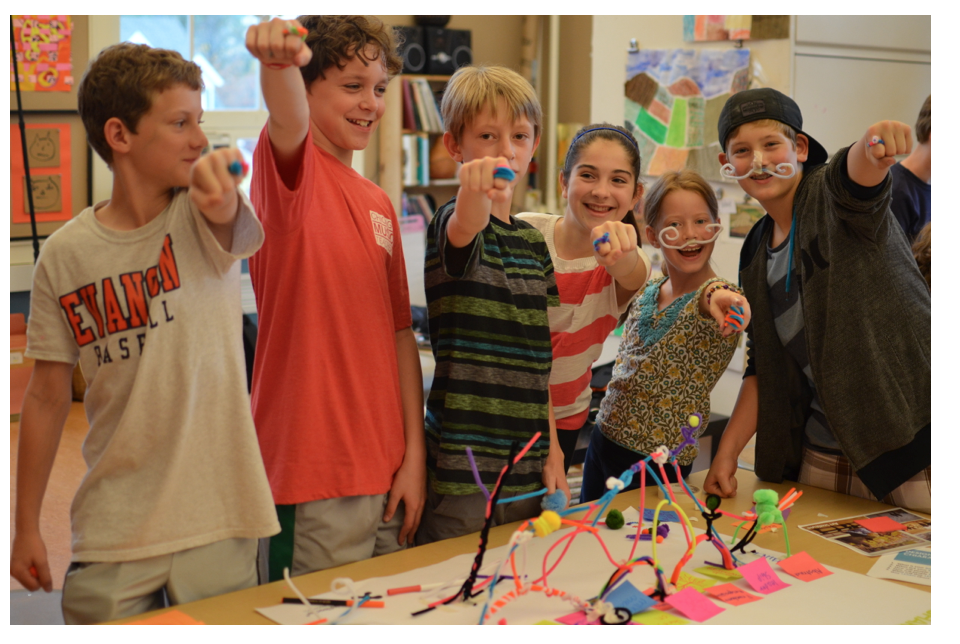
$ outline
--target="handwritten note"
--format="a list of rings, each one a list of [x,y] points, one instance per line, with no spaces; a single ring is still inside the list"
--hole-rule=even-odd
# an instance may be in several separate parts
[[[705,592],[715,598],[726,603],[736,606],[746,603],[760,600],[761,598],[746,592],[740,588],[731,583],[727,583],[709,588]]]
[[[798,579],[806,581],[810,581],[833,574],[833,573],[817,562],[807,553],[803,551],[784,559],[779,562],[779,566],[789,574]]]
[[[665,601],[687,617],[696,621],[701,622],[711,618],[716,615],[725,610],[715,604],[699,592],[693,588],[687,588],[668,597]]]
[[[643,612],[657,603],[626,580],[605,597],[604,601],[612,604],[616,607],[623,607],[629,609],[633,614]]]
[[[742,575],[736,569],[730,570],[713,566],[704,566],[699,568],[694,569],[694,571],[706,576],[721,580],[734,580],[741,579]]]
[[[740,572],[754,590],[764,595],[781,590],[790,586],[781,580],[775,573],[766,559],[761,558],[738,568]]]
[[[856,519],[855,522],[873,532],[881,533],[897,531],[907,529],[904,525],[887,516],[880,516],[882,517]]]
[[[713,586],[717,584],[717,580],[704,579],[685,572],[681,572],[677,582],[676,587],[679,590],[689,587],[694,588],[701,592],[705,589]]]

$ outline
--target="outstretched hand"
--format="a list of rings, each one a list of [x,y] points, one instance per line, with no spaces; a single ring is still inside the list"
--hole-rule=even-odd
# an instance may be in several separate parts
[[[268,22],[255,24],[247,30],[245,43],[248,51],[264,65],[274,68],[280,68],[292,65],[298,67],[304,66],[311,60],[313,55],[312,51],[305,43],[303,37],[305,30],[298,21],[275,18]]]
[[[638,248],[637,232],[634,226],[618,221],[610,221],[592,229],[591,240],[594,245],[594,255],[597,262],[600,266],[609,267],[614,265],[626,255]]]
[[[718,288],[713,291],[709,305],[709,313],[718,323],[721,335],[726,338],[745,329],[751,320],[751,312],[749,304],[745,297],[736,292]],[[742,323],[739,328],[727,321],[727,317],[734,306],[742,308],[743,313],[737,316],[742,318]]]

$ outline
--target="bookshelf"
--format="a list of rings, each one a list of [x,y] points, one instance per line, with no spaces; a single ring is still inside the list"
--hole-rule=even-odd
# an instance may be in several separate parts
[[[403,212],[404,192],[411,200],[430,194],[438,207],[454,196],[459,184],[457,178],[429,178],[428,160],[433,147],[441,143],[443,128],[439,118],[439,98],[450,76],[444,75],[401,74],[394,78],[386,94],[385,107],[379,130],[379,184],[389,197],[398,216]],[[435,107],[428,104],[434,98],[436,103]]]

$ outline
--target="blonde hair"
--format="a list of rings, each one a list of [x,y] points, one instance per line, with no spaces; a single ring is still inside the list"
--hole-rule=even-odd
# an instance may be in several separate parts
[[[790,126],[785,123],[772,119],[760,119],[755,121],[749,122],[753,125],[772,127],[781,134],[788,138],[792,143],[795,150],[797,143],[797,132]],[[724,153],[730,154],[727,148],[728,142],[737,135],[742,125],[734,129],[728,136],[724,146]]]
[[[678,171],[672,171],[662,174],[647,193],[644,202],[644,216],[646,225],[655,229],[659,217],[663,202],[669,193],[679,190],[685,190],[693,192],[701,196],[706,203],[712,217],[715,221],[719,221],[718,204],[715,192],[705,179],[696,172],[685,169]]]
[[[534,136],[539,138],[542,121],[542,108],[531,84],[516,72],[506,67],[481,65],[462,67],[456,71],[447,84],[441,104],[441,113],[446,131],[451,133],[455,141],[459,143],[464,129],[472,121],[488,106],[495,117],[500,98],[504,100],[511,116],[515,120],[525,115],[534,127]]]

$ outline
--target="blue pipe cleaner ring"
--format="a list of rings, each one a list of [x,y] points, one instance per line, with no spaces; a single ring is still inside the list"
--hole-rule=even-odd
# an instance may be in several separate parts
[[[493,173],[494,178],[501,178],[507,180],[508,182],[513,180],[516,176],[516,174],[510,167],[503,165],[499,165],[495,167],[494,175]]]
[[[231,175],[238,176],[242,176],[246,174],[247,168],[247,164],[238,160],[233,160],[228,166],[228,170]]]
[[[878,136],[873,136],[868,144],[868,147],[872,147],[875,145],[881,144],[885,144],[884,140]]]
[[[600,244],[605,243],[609,243],[610,235],[609,237],[609,232],[605,232],[602,236],[593,241],[595,252],[599,252],[599,248]]]

